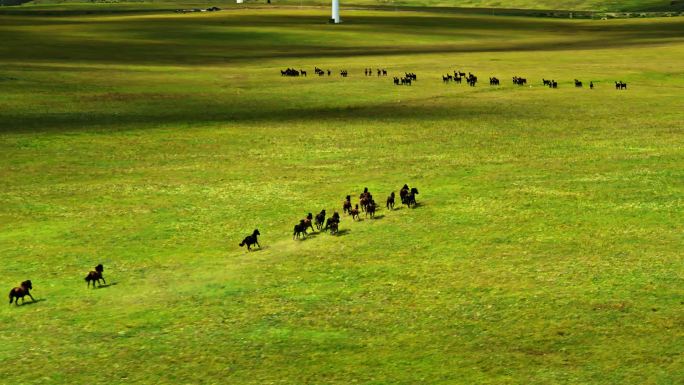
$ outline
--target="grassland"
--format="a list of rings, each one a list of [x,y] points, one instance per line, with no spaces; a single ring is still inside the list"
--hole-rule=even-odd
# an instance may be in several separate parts
[[[682,260],[684,200],[684,24],[681,19],[586,21],[488,17],[430,13],[346,11],[344,25],[330,26],[324,10],[255,9],[204,14],[0,16],[0,251],[0,287],[8,290],[24,279],[33,279],[37,304],[0,307],[0,383],[7,384],[476,384],[681,384],[684,380],[684,264]],[[380,211],[380,218],[356,223],[343,217],[341,237],[318,235],[300,243],[290,240],[292,225],[307,212],[339,208],[343,197],[368,186],[380,199],[406,182],[421,189],[417,210]],[[504,79],[502,88],[442,85],[440,74],[458,68]],[[350,78],[281,78],[278,70],[285,67],[349,69]],[[388,79],[364,78],[364,67],[387,67],[391,75],[413,70],[420,77],[413,87],[394,87]],[[112,287],[86,291],[83,276],[100,261]],[[248,254],[236,244],[257,226],[265,249]],[[573,78],[596,82],[595,91],[573,89]],[[532,87],[513,87],[509,80],[514,74],[529,77]],[[560,80],[560,90],[541,88],[541,77]],[[628,81],[628,92],[614,91],[613,80]]]

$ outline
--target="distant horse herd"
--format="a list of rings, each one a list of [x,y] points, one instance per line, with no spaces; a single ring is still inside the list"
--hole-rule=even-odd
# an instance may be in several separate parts
[[[417,80],[417,75],[414,73],[405,73],[403,77],[394,77],[393,79],[394,85],[408,85],[408,86],[412,85],[412,82]]]
[[[328,232],[332,235],[338,235],[341,217],[338,211],[334,211],[329,218],[325,209],[323,209],[315,216],[310,212],[303,218],[293,226],[292,240],[304,239],[309,235],[308,231]],[[342,209],[343,213],[351,217],[354,222],[360,220],[361,213],[365,213],[365,217],[374,219],[378,206],[367,186],[359,196],[359,202],[353,205],[351,195],[347,195],[342,204]],[[402,203],[409,208],[415,208],[417,204],[416,197],[419,193],[416,187],[411,188],[406,184],[400,190],[399,195]],[[239,246],[246,246],[248,251],[251,251],[253,245],[262,248],[258,242],[259,230],[255,229],[250,235],[246,236]],[[387,198],[385,207],[392,212],[395,206],[395,192],[391,192]]]
[[[478,81],[478,77],[472,73],[457,70],[442,76],[443,83],[448,83],[453,82],[457,84],[461,84],[465,81],[470,87],[476,87]],[[416,74],[412,72],[405,72],[403,76],[394,76],[392,80],[394,85],[410,85],[417,80]],[[387,69],[383,68],[364,68],[364,74],[367,78],[375,75],[378,77],[386,77],[388,73]],[[288,68],[281,71],[281,76],[286,76],[297,77],[302,76],[306,78],[307,74],[305,70],[297,70],[293,68]],[[528,85],[528,79],[520,76],[512,76],[513,85],[524,86]],[[554,89],[558,89],[558,81],[552,80],[542,79],[542,85]],[[315,66],[314,72],[320,76],[331,76],[332,70],[325,71]],[[616,81],[615,86],[616,90],[627,90],[627,83],[620,81]],[[501,86],[501,81],[496,77],[489,77],[489,82],[490,86]],[[575,79],[574,82],[576,88],[581,88],[584,86],[581,80]],[[339,75],[345,78],[349,76],[348,70],[341,70]],[[592,80],[589,84],[590,89],[596,88]]]
[[[379,77],[382,76],[387,76],[387,70],[378,68],[379,69],[376,69],[378,78]],[[364,71],[365,76],[373,76],[373,69],[371,68],[366,68]]]

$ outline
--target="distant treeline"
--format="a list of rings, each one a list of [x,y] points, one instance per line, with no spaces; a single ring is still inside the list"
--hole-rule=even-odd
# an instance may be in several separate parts
[[[0,6],[13,6],[18,5],[32,1],[30,0],[0,0]]]

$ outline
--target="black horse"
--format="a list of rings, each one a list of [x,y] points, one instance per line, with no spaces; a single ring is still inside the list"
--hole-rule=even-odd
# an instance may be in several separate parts
[[[261,248],[260,244],[258,242],[257,238],[260,234],[259,230],[255,229],[252,234],[244,238],[244,240],[238,245],[241,247],[245,245],[247,246],[248,251],[252,250],[251,249],[251,246],[255,244],[260,248]]]
[[[366,216],[370,215],[371,218],[374,218],[376,210],[377,205],[376,205],[375,201],[371,200],[366,209]]]
[[[295,239],[299,239],[300,237],[304,237],[307,235],[306,230],[309,225],[308,225],[304,219],[302,219],[299,223],[294,226],[293,235],[293,240]]]
[[[101,279],[105,285],[107,283],[103,277],[102,273],[104,269],[102,264],[98,264],[95,268],[95,270],[94,271],[90,271],[86,277],[85,276],[85,280],[87,283],[87,288],[88,286],[89,288],[91,281],[94,289],[96,281],[99,287],[100,285],[100,281]]]
[[[325,222],[326,212],[324,208],[320,213],[316,215],[315,219],[315,223],[316,227],[319,231],[323,228]]]
[[[339,223],[340,221],[339,214],[335,213],[332,217],[327,219],[326,224],[324,231],[328,231],[329,230],[332,235],[334,235],[338,233],[339,229]]]
[[[406,202],[407,205],[410,209],[413,205],[414,209],[417,204],[415,196],[419,194],[418,189],[414,187],[415,188],[411,188],[410,193],[407,195]]]
[[[15,303],[15,305],[18,305],[18,301],[21,297],[23,305],[25,300],[24,297],[29,296],[34,303],[35,300],[30,293],[30,290],[32,290],[32,282],[29,280],[26,281],[23,281],[20,285],[20,287],[16,287],[11,290],[9,294],[9,304],[12,304],[13,300]],[[13,299],[16,298],[16,301]]]
[[[343,203],[343,212],[346,213],[350,213],[351,211],[352,204],[351,203],[351,199],[350,195],[347,195],[345,200]]]
[[[310,228],[312,232],[314,231],[313,222],[313,215],[312,213],[308,213],[306,217],[303,219],[304,225],[305,223],[304,231],[305,235],[307,229]]]

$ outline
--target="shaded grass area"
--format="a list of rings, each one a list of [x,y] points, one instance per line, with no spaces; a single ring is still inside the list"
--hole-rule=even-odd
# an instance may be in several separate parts
[[[674,384],[682,382],[683,209],[682,122],[684,47],[676,20],[590,22],[361,12],[351,13],[356,22],[333,29],[320,23],[323,11],[248,11],[215,15],[37,18],[1,16],[0,31],[10,44],[0,46],[0,177],[4,183],[0,196],[0,285],[8,289],[24,279],[33,279],[36,305],[0,308],[0,377],[12,383],[346,383]],[[291,227],[308,212],[339,210],[343,197],[369,187],[379,201],[406,182],[420,189],[418,209],[380,210],[381,219],[356,222],[343,216],[340,238],[322,234],[300,242],[291,241]],[[502,88],[443,85],[440,75],[456,68],[503,79]],[[391,76],[413,70],[420,78],[413,87],[394,87],[389,79],[364,78],[364,67],[388,67]],[[313,66],[350,71],[351,77],[282,78],[277,70],[290,66],[311,70]],[[83,277],[95,264],[103,262],[110,287],[87,291]],[[236,245],[257,226],[265,249],[249,253]],[[570,86],[575,77],[598,84],[594,92]],[[513,87],[512,75],[528,76],[533,87]],[[562,88],[554,91],[540,86],[542,77],[559,80]],[[629,92],[614,91],[614,80],[628,81]]]

